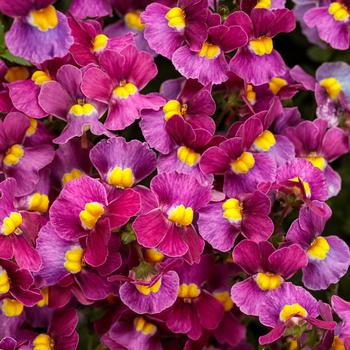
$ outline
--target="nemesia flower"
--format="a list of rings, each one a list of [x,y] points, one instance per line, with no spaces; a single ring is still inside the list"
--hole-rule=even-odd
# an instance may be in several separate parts
[[[104,70],[94,67],[88,68],[85,72],[83,77],[82,88],[83,93],[88,97],[109,105],[108,115],[105,123],[105,127],[112,130],[122,130],[131,124],[139,117],[142,109],[158,109],[162,103],[163,99],[153,94],[143,95],[139,93],[145,86],[157,73],[157,69],[150,54],[143,52],[139,52],[134,46],[129,45],[118,53],[110,50],[105,50],[100,56],[100,65]]]
[[[186,78],[198,79],[200,83],[205,85],[210,83],[215,84],[219,84],[227,80],[228,64],[226,60],[225,54],[243,46],[247,44],[248,39],[247,35],[242,28],[234,23],[230,24],[226,22],[222,26],[218,15],[209,14],[207,19],[208,29],[208,36],[199,49],[194,49],[189,45],[182,46],[175,51],[171,59],[176,69]]]
[[[311,28],[316,27],[318,34],[322,40],[328,43],[334,48],[341,50],[345,50],[349,48],[350,43],[348,23],[349,24],[350,11],[346,2],[334,1],[327,1],[319,7],[315,7],[310,9],[305,13],[303,18],[307,26]]]
[[[341,182],[340,176],[334,171],[328,163],[333,161],[349,150],[347,137],[341,128],[333,127],[328,129],[326,121],[317,118],[315,121],[304,121],[293,128],[287,128],[284,132],[294,144],[297,156],[308,160],[317,168],[323,171],[327,183],[328,193],[329,196],[334,196],[338,194],[340,190]]]
[[[87,17],[100,17],[107,16],[112,14],[112,9],[111,5],[110,0],[72,0],[69,10],[73,15],[74,17],[83,19]]]
[[[350,252],[348,247],[343,240],[334,235],[324,237],[320,235],[324,229],[326,222],[331,217],[331,211],[325,203],[319,202],[317,204],[326,214],[323,216],[318,215],[316,212],[307,207],[302,207],[300,210],[299,218],[293,222],[286,235],[286,240],[291,243],[298,243],[307,253],[309,262],[307,266],[303,268],[303,282],[306,287],[313,290],[326,289],[331,283],[337,283],[342,276],[347,272],[350,264]]]
[[[97,268],[88,265],[85,258],[85,250],[78,240],[74,241],[68,241],[60,238],[50,222],[40,230],[37,242],[37,248],[40,253],[43,262],[42,267],[38,274],[45,282],[47,286],[53,286],[49,288],[49,305],[61,307],[68,303],[73,293],[80,302],[86,305],[90,304],[95,300],[100,300],[105,298],[110,294],[114,293],[114,289],[111,283],[107,279],[108,276],[121,266],[121,259],[120,254],[116,251],[117,247],[111,239],[110,244],[109,259],[102,265]]]
[[[271,203],[269,198],[263,193],[256,191],[257,192],[246,194],[241,194],[234,198],[228,198],[223,201],[212,203],[199,210],[198,225],[199,233],[212,247],[221,251],[227,251],[232,248],[237,237],[240,233],[248,238],[258,242],[263,241],[269,238],[273,231],[274,226],[272,221],[268,216],[271,209]]]
[[[307,266],[307,258],[305,252],[296,244],[286,247],[275,249],[271,243],[264,241],[257,243],[250,240],[244,240],[235,247],[232,254],[234,262],[240,266],[250,277],[241,282],[234,284],[231,291],[231,296],[236,305],[240,308],[241,311],[249,315],[260,315],[260,307],[264,302],[268,294],[276,293],[284,285],[285,281],[289,279],[301,268]]]
[[[68,52],[69,48],[73,42],[67,20],[64,14],[56,10],[52,4],[55,0],[37,0],[30,2],[24,0],[16,1],[16,3],[10,3],[5,0],[0,1],[0,11],[9,16],[15,18],[14,22],[10,29],[5,36],[7,46],[13,55],[22,57],[34,63],[41,63],[52,58],[65,56]]]
[[[141,23],[145,25],[144,35],[150,47],[156,52],[170,59],[175,51],[186,41],[191,49],[199,51],[206,38],[206,21],[208,14],[208,0],[202,0],[189,1],[185,0],[178,0],[175,6],[171,7],[155,2],[149,4],[141,15]]]
[[[31,271],[39,271],[41,264],[41,260],[40,256],[34,247],[34,244],[37,232],[39,221],[37,214],[31,214],[21,211],[17,211],[14,205],[14,199],[16,191],[16,182],[12,177],[0,183],[1,196],[0,199],[0,209],[1,230],[0,239],[0,259],[11,259],[14,257],[19,267]]]
[[[102,180],[110,185],[119,188],[128,188],[133,186],[152,173],[156,167],[156,156],[154,152],[149,149],[148,145],[137,140],[133,140],[130,142],[126,142],[125,138],[117,137],[106,140],[102,140],[91,149],[90,154],[91,161],[98,171]]]
[[[203,186],[199,184],[197,180],[189,175],[172,172],[173,173],[162,173],[153,178],[149,187],[153,193],[153,198],[147,211],[141,213],[136,219],[133,226],[138,242],[147,248],[156,248],[165,255],[172,257],[177,257],[184,256],[187,261],[192,262],[199,262],[204,246],[204,242],[198,235],[193,225],[194,216],[199,209],[203,207],[209,202],[211,194],[210,186]]]
[[[279,33],[292,31],[295,26],[295,22],[293,13],[287,9],[279,9],[272,11],[267,10],[263,8],[256,8],[251,11],[250,17],[245,13],[240,11],[232,13],[226,20],[226,25],[239,25],[247,33],[249,40],[248,45],[240,48],[230,62],[230,70],[247,82],[256,85],[267,83],[274,77],[282,76],[286,73],[287,68],[280,55],[273,47],[273,37]]]
[[[342,345],[345,349],[350,346],[350,328],[349,330],[350,322],[349,313],[350,307],[350,303],[344,300],[337,295],[333,295],[331,299],[332,308],[341,319],[340,327],[338,326],[335,331],[335,335],[332,346],[336,349],[337,345],[340,349]]]
[[[84,254],[84,258],[86,262],[93,266],[99,266],[106,262],[108,248],[108,244],[111,234],[111,229],[118,228],[125,224],[129,221],[130,217],[136,215],[140,208],[140,195],[131,189],[127,189],[121,192],[115,193],[108,198],[105,187],[98,181],[87,176],[84,176],[68,182],[64,187],[50,209],[50,219],[53,227],[61,238],[70,241],[76,241],[86,236],[86,250]]]
[[[134,43],[132,35],[125,35],[115,38],[110,38],[102,32],[102,28],[99,22],[92,20],[87,21],[77,20],[71,16],[68,20],[72,31],[72,35],[74,39],[74,43],[70,48],[70,53],[77,64],[84,66],[93,63],[98,64],[98,60],[100,55],[104,50],[109,49],[119,51],[126,46]]]
[[[318,315],[317,302],[315,298],[308,292],[302,288],[289,283],[284,283],[276,292],[268,295],[259,310],[259,319],[261,323],[269,327],[273,328],[269,333],[259,338],[259,343],[263,345],[271,343],[282,337],[286,329],[307,323],[314,325],[319,328],[330,329],[334,329],[337,323],[330,321],[324,321],[316,319]]]
[[[57,81],[50,81],[42,86],[39,96],[39,103],[46,112],[68,122],[65,128],[59,136],[53,140],[57,143],[65,143],[72,138],[78,136],[82,136],[85,131],[90,130],[94,135],[110,134],[99,120],[106,109],[102,103],[90,99],[85,96],[80,89],[80,85],[82,81],[82,71],[76,67],[69,65],[64,65],[58,71],[56,77]]]
[[[269,134],[263,133],[263,128],[261,122],[255,118],[250,118],[240,128],[240,133],[235,137],[228,139],[216,146],[212,147],[205,151],[200,160],[200,169],[206,174],[224,174],[224,179],[223,192],[228,196],[233,197],[241,193],[248,193],[257,189],[260,184],[266,182],[273,181],[275,177],[276,169],[275,161],[266,153],[258,152],[253,148],[256,142],[260,146],[260,138],[263,145],[269,149],[275,141]],[[250,127],[252,123],[255,127]]]
[[[168,121],[175,115],[179,115],[195,129],[204,129],[211,133],[215,131],[215,124],[213,120],[210,116],[215,112],[215,103],[210,93],[210,86],[206,87],[200,84],[195,80],[178,79],[166,81],[162,84],[160,92],[165,97],[169,99],[158,111],[148,110],[144,110],[141,117],[140,126],[144,137],[149,145],[163,154],[168,154],[175,148],[175,142],[167,130],[166,126]]]
[[[283,8],[285,8],[285,0],[241,0],[240,4],[241,10],[249,14],[254,8],[263,8],[267,9],[272,10]]]
[[[20,112],[11,112],[2,120],[0,120],[0,154],[2,159],[1,169],[5,176],[15,178],[17,182],[16,195],[23,196],[33,191],[34,187],[39,181],[39,171],[51,162],[54,156],[54,150],[52,146],[48,144],[42,144],[34,146],[26,146],[24,145],[27,134],[31,126],[30,120]]]
[[[163,348],[160,342],[157,326],[152,319],[148,319],[142,316],[134,315],[125,320],[117,320],[111,327],[107,333],[103,335],[101,339],[103,344],[105,344],[110,350],[118,350],[126,347],[131,350],[145,349],[146,350],[162,350]]]
[[[198,340],[205,330],[215,330],[222,319],[224,315],[224,307],[205,287],[205,283],[209,278],[212,261],[209,256],[203,256],[200,263],[191,265],[185,264],[177,269],[180,280],[180,286],[178,292],[178,298],[174,305],[165,313],[166,317],[166,325],[173,333],[185,333],[191,339]]]

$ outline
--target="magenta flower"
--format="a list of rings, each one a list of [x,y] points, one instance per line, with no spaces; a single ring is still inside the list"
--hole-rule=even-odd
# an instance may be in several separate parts
[[[86,176],[83,176],[67,183],[62,190],[50,209],[50,219],[53,227],[59,236],[63,239],[70,241],[77,241],[81,238],[86,237],[86,250],[84,254],[84,258],[87,263],[93,266],[99,266],[105,263],[108,255],[108,244],[111,234],[111,229],[115,229],[120,227],[128,222],[131,216],[136,215],[140,208],[140,195],[131,189],[127,189],[123,191],[117,191],[113,193],[108,197],[104,186],[99,181]]]
[[[235,198],[228,198],[223,201],[212,203],[199,210],[198,227],[200,235],[214,248],[224,252],[230,250],[233,246],[238,235],[241,234],[245,237],[253,240],[257,242],[267,240],[273,232],[274,226],[272,221],[268,216],[271,209],[271,203],[269,198],[263,193],[257,191],[253,193],[240,195]]]
[[[232,298],[243,313],[250,315],[260,315],[260,307],[266,299],[267,295],[275,293],[284,285],[285,281],[289,279],[301,268],[307,266],[307,258],[305,252],[296,244],[286,247],[275,249],[271,243],[264,241],[257,243],[250,240],[244,240],[235,247],[232,254],[234,262],[238,264],[249,277],[244,280],[233,285],[231,292]]]
[[[22,57],[34,63],[41,63],[52,58],[65,56],[73,42],[73,39],[70,34],[70,29],[66,17],[60,12],[56,10],[52,4],[55,0],[37,0],[29,2],[25,0],[19,0],[14,3],[10,3],[6,0],[1,0],[0,5],[0,11],[9,16],[15,18],[14,22],[10,29],[6,34],[6,44],[12,54]]]
[[[80,88],[82,80],[82,71],[78,68],[71,65],[64,65],[58,71],[56,77],[57,81],[52,81],[48,82],[42,86],[39,96],[39,103],[46,112],[55,116],[67,122],[66,128],[62,131],[60,136],[54,139],[54,143],[65,143],[74,137],[83,135],[83,133],[90,129],[93,134],[98,135],[104,134],[109,136],[111,135],[99,120],[107,109],[102,103],[87,98],[82,92]]]
[[[74,17],[83,19],[88,17],[92,18],[93,17],[102,17],[107,16],[112,14],[112,9],[110,0],[72,0],[69,10],[73,15]]]
[[[146,143],[142,143],[136,139],[128,142],[122,137],[115,137],[107,140],[102,140],[91,149],[90,154],[90,158],[92,163],[98,171],[102,180],[112,186],[119,188],[128,188],[132,187],[152,173],[156,167],[156,154],[150,149]]]
[[[327,289],[333,283],[337,283],[340,279],[347,271],[350,265],[350,252],[349,248],[345,242],[336,236],[321,236],[327,221],[331,215],[331,209],[324,203],[320,202],[316,202],[318,207],[326,214],[321,216],[313,210],[307,207],[302,207],[300,210],[299,218],[293,222],[286,235],[286,240],[291,243],[297,243],[306,251],[308,258],[308,265],[303,268],[303,282],[306,287],[313,290]]]
[[[1,169],[6,177],[12,177],[17,180],[16,196],[22,196],[32,192],[39,179],[39,171],[49,164],[52,160],[54,156],[54,150],[52,146],[48,144],[43,144],[32,146],[25,145],[25,141],[33,129],[29,118],[18,112],[11,112],[2,120],[0,120],[0,145]]]
[[[272,11],[264,9],[258,8],[251,11],[250,18],[245,12],[233,12],[227,19],[225,23],[227,26],[236,25],[241,26],[243,30],[247,33],[249,40],[247,45],[239,49],[230,62],[230,70],[249,83],[256,85],[267,83],[274,77],[282,76],[286,73],[287,68],[283,60],[279,54],[273,47],[273,37],[278,34],[284,32],[288,33],[295,28],[295,21],[293,13],[287,9],[279,9]]]
[[[282,337],[285,330],[301,324],[306,321],[306,322],[319,328],[328,329],[333,330],[337,324],[332,321],[324,321],[316,319],[318,315],[318,304],[315,298],[308,292],[302,288],[289,283],[284,283],[276,292],[266,297],[264,303],[261,305],[259,319],[261,323],[269,327],[273,328],[269,333],[259,338],[259,343],[263,345],[271,343]]]
[[[334,338],[333,342],[339,346],[343,345],[345,348],[350,346],[350,312],[349,314],[350,307],[350,303],[344,300],[337,295],[333,295],[331,301],[332,307],[338,316],[340,317],[341,321],[340,325],[336,328],[335,332],[336,336]]]
[[[201,254],[204,248],[204,242],[198,235],[194,227],[193,222],[196,212],[203,207],[209,202],[211,194],[210,186],[201,186],[196,179],[186,174],[179,174],[174,172],[160,174],[152,179],[150,186],[152,192],[150,202],[148,208],[139,215],[134,222],[133,227],[139,243],[146,248],[156,248],[161,252],[170,257],[177,257],[184,256],[187,261],[192,262],[199,262]]]
[[[143,95],[139,93],[157,73],[157,69],[154,63],[151,55],[145,52],[139,52],[134,46],[129,45],[118,53],[114,51],[107,50],[100,55],[100,64],[102,69],[94,67],[88,68],[84,74],[82,85],[82,91],[88,97],[109,105],[108,113],[105,125],[108,129],[115,130],[122,130],[131,124],[140,117],[140,114],[143,109],[158,109],[162,104],[163,98],[153,94]]]

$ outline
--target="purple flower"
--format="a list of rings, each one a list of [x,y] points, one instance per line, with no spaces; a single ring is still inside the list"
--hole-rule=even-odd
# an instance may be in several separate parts
[[[331,45],[334,49],[344,50],[348,49],[350,44],[349,25],[350,11],[346,3],[338,1],[331,2],[327,1],[323,6],[311,8],[305,13],[303,18],[307,26],[311,28],[316,27],[319,36],[323,40]]]
[[[328,163],[333,161],[342,155],[348,152],[349,149],[347,137],[342,129],[335,127],[327,129],[327,124],[324,120],[318,119],[314,121],[304,121],[292,128],[287,128],[284,132],[285,134],[294,145],[296,150],[296,155],[309,161],[317,168],[323,171],[327,185],[329,197],[337,195],[339,193],[341,185],[341,178],[331,167]]]
[[[16,191],[16,182],[12,177],[0,183],[0,188],[2,195],[0,199],[0,220],[1,224],[0,233],[0,258],[9,260],[14,257],[19,267],[31,271],[39,271],[41,264],[41,260],[39,254],[34,248],[34,244],[39,224],[40,218],[38,215],[16,210],[14,203],[14,199]]]
[[[317,300],[308,292],[301,287],[299,287],[287,282],[285,283],[274,293],[269,294],[265,299],[259,310],[259,319],[261,323],[269,327],[273,328],[269,333],[259,338],[259,343],[263,345],[271,343],[282,337],[286,329],[292,328],[296,326],[304,324],[306,322],[317,327],[327,329],[335,329],[336,323],[332,321],[324,321],[316,319],[318,315]]]
[[[140,117],[140,114],[143,109],[157,109],[161,106],[163,99],[158,96],[153,94],[143,95],[139,93],[157,73],[157,69],[154,63],[151,55],[145,52],[139,52],[134,46],[129,45],[118,53],[110,50],[105,50],[100,56],[100,64],[102,69],[95,67],[88,68],[84,74],[82,85],[82,91],[88,97],[109,105],[108,113],[105,125],[108,129],[115,130],[122,130],[131,124]]]
[[[250,14],[253,9],[256,8],[262,8],[272,10],[278,9],[285,8],[285,0],[241,0],[240,5],[241,9],[245,12],[249,14]]]
[[[161,252],[170,257],[177,257],[184,256],[187,261],[192,262],[199,262],[201,254],[204,248],[204,242],[198,235],[194,227],[193,222],[196,212],[203,207],[209,202],[211,194],[210,186],[201,186],[196,179],[189,175],[174,173],[163,173],[158,175],[152,179],[150,186],[152,192],[148,208],[141,213],[136,219],[133,226],[138,242],[143,246],[147,248],[156,248]]]
[[[209,13],[207,18],[208,32],[206,40],[202,42],[201,48],[197,49],[193,48],[189,45],[182,46],[175,51],[171,59],[176,69],[186,78],[198,79],[201,84],[220,84],[228,79],[227,71],[229,67],[226,58],[224,54],[246,45],[248,41],[247,35],[240,25],[233,24],[226,22],[221,26],[220,16]]]
[[[306,287],[313,290],[326,289],[333,283],[337,283],[342,276],[347,272],[350,264],[350,252],[346,243],[336,236],[320,236],[325,227],[326,221],[331,217],[331,211],[325,203],[317,202],[317,207],[327,214],[321,216],[314,211],[307,207],[302,207],[300,211],[299,218],[293,222],[287,234],[286,241],[299,244],[307,253],[309,263],[303,270],[303,282]]]
[[[265,300],[267,295],[275,293],[284,285],[285,281],[289,279],[301,268],[307,266],[307,258],[305,252],[296,244],[286,247],[275,249],[271,243],[264,241],[257,243],[250,240],[244,240],[237,245],[233,251],[233,261],[237,264],[250,276],[244,280],[233,285],[231,292],[232,299],[242,312],[249,315],[259,315],[261,305]]]
[[[170,59],[175,51],[187,42],[191,50],[199,51],[206,38],[206,21],[208,14],[208,5],[207,0],[197,0],[193,1],[183,0],[179,0],[175,6],[171,7],[155,2],[147,6],[146,10],[141,15],[141,21],[145,24],[144,35],[150,47],[156,52]]]
[[[200,235],[215,249],[222,251],[227,251],[232,248],[237,237],[240,233],[248,238],[258,242],[268,239],[272,233],[274,226],[272,221],[268,216],[271,209],[271,203],[269,198],[263,193],[256,191],[255,193],[240,195],[235,198],[229,198],[219,202],[212,203],[199,210],[198,227]]]
[[[6,0],[0,0],[0,11],[8,16],[15,18],[14,22],[10,29],[6,34],[6,44],[13,55],[22,57],[34,63],[41,63],[52,58],[65,56],[73,42],[73,39],[70,34],[70,29],[66,17],[60,12],[56,10],[52,4],[55,0],[37,0],[33,1],[19,0],[14,3],[10,3]]]
[[[128,142],[122,137],[115,137],[107,140],[102,140],[91,149],[90,154],[90,158],[93,165],[95,166],[104,182],[112,186],[119,188],[128,188],[132,187],[152,173],[156,167],[156,154],[150,149],[146,143],[142,143],[136,139]]]
[[[286,73],[287,68],[283,60],[279,54],[273,47],[273,42],[272,38],[279,33],[292,31],[295,27],[294,13],[287,9],[279,9],[272,11],[260,8],[251,10],[250,18],[245,12],[233,12],[226,20],[226,25],[238,25],[247,33],[249,40],[248,45],[240,48],[234,57],[230,60],[230,70],[249,83],[256,85],[267,83],[274,77],[282,76]]]
[[[78,68],[71,65],[64,65],[58,71],[56,77],[57,81],[50,81],[42,86],[39,96],[39,103],[46,112],[55,116],[67,122],[66,128],[62,131],[60,136],[53,140],[57,143],[65,143],[74,137],[83,135],[83,133],[90,129],[93,134],[98,135],[104,134],[109,136],[111,135],[99,120],[107,108],[101,103],[87,98],[82,92],[80,88],[82,80],[82,71]]]
[[[334,338],[333,342],[339,347],[344,346],[346,350],[350,345],[350,303],[344,300],[337,295],[333,295],[331,301],[332,307],[337,314],[341,318],[341,322],[336,329],[335,332],[337,334]]]
[[[156,111],[152,110],[143,110],[140,125],[143,134],[148,144],[163,154],[168,154],[175,148],[175,142],[169,133],[166,126],[168,121],[175,115],[179,115],[195,129],[204,129],[213,134],[215,130],[215,124],[213,120],[210,116],[215,113],[215,103],[211,95],[209,86],[205,87],[194,80],[179,79],[169,80],[163,83],[161,87],[161,94],[168,99],[162,107],[162,108]]]
[[[49,164],[52,160],[54,156],[54,150],[52,146],[48,144],[42,144],[34,146],[26,146],[25,141],[28,133],[30,136],[32,129],[30,119],[18,112],[11,112],[2,120],[0,120],[0,145],[1,169],[6,177],[11,177],[15,178],[17,182],[16,193],[17,196],[22,196],[31,193],[35,186],[39,181],[39,171]]]
[[[129,188],[123,191],[115,191],[108,196],[105,187],[97,180],[84,176],[71,181],[66,184],[53,204],[50,209],[50,218],[52,225],[59,236],[63,239],[71,241],[76,241],[81,238],[86,237],[86,250],[84,254],[84,258],[86,262],[93,266],[99,266],[106,262],[108,252],[108,244],[111,234],[111,229],[118,228],[125,224],[129,221],[130,217],[136,215],[140,208],[140,199],[139,194]]]
[[[110,0],[72,0],[69,10],[75,17],[83,19],[87,17],[102,17],[107,16],[112,14],[112,9],[111,5]]]

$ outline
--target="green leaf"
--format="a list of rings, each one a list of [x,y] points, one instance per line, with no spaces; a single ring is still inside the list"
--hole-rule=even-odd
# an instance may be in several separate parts
[[[308,57],[313,61],[318,63],[322,63],[327,61],[331,59],[333,51],[332,50],[328,48],[324,49],[314,46],[308,49],[307,52]]]
[[[5,42],[5,28],[3,24],[4,23],[0,23],[0,50],[3,51],[4,51],[5,47],[6,47]]]
[[[13,55],[6,49],[4,52],[0,53],[0,57],[8,61],[9,62],[18,64],[24,66],[31,66],[32,64],[28,61],[20,57],[15,56]]]

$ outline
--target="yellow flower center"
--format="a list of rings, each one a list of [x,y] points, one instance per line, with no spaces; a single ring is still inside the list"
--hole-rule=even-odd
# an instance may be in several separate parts
[[[3,160],[4,165],[9,166],[13,166],[18,164],[20,160],[24,155],[24,151],[22,146],[18,144],[14,144],[16,145],[12,145],[7,151]]]
[[[58,24],[58,19],[56,9],[51,5],[47,7],[39,10],[37,10],[31,11],[29,17],[29,23],[33,26],[34,26],[41,31],[44,32],[48,31],[50,29],[54,29]]]
[[[234,304],[232,300],[228,291],[224,291],[220,292],[214,292],[213,294],[216,299],[223,305],[225,311],[227,312],[231,310],[233,308]]]
[[[245,174],[249,172],[254,166],[255,164],[255,160],[253,154],[249,152],[243,152],[240,157],[235,160],[231,163],[231,168],[234,173],[239,174]]]
[[[269,84],[269,88],[276,96],[282,88],[288,85],[287,81],[285,79],[277,77],[273,77],[270,81]]]
[[[242,206],[239,200],[234,198],[231,198],[227,200],[222,204],[223,214],[224,218],[225,218],[232,223],[238,223],[242,221],[243,213]]]
[[[48,305],[49,299],[49,297],[48,288],[43,288],[40,290],[42,297],[42,299],[35,305],[39,307],[44,307]]]
[[[199,52],[199,56],[201,57],[205,57],[208,59],[214,59],[219,56],[220,52],[221,52],[220,47],[214,44],[208,43],[209,42],[204,42]]]
[[[294,304],[286,304],[282,309],[280,313],[279,317],[281,321],[285,322],[292,318],[293,317],[297,316],[298,317],[307,317],[308,313],[307,312],[300,304],[296,303]]]
[[[339,95],[342,90],[342,86],[340,82],[335,78],[333,77],[328,77],[330,78],[326,78],[320,81],[320,86],[324,87],[329,97],[333,100],[337,99]]]
[[[180,146],[177,152],[178,159],[182,162],[185,163],[191,167],[197,164],[199,164],[198,163],[200,159],[200,154],[196,152],[185,146]]]
[[[130,95],[134,95],[137,91],[137,88],[133,83],[122,81],[119,86],[115,87],[113,91],[113,97],[116,98],[123,99],[127,99]]]
[[[104,209],[103,205],[97,202],[91,202],[85,204],[85,208],[81,211],[79,215],[81,223],[84,229],[88,229],[90,230],[94,228],[97,222],[101,217],[104,213]]]
[[[305,159],[309,161],[317,168],[323,171],[327,165],[327,162],[324,157],[316,155],[318,154],[314,152],[311,152]]]
[[[95,107],[92,105],[88,103],[86,103],[82,105],[78,104],[73,105],[70,109],[69,113],[77,117],[78,116],[86,115],[84,116],[90,115],[96,111]]]
[[[145,254],[145,258],[148,262],[157,263],[158,263],[164,260],[164,255],[156,249],[154,248],[149,248],[151,249],[146,249]]]
[[[4,294],[8,292],[10,289],[10,283],[8,275],[6,270],[0,268],[0,294]]]
[[[52,80],[49,74],[43,71],[39,70],[38,70],[33,73],[31,78],[34,82],[35,84],[40,85],[44,83]]]
[[[104,34],[99,34],[97,35],[96,35],[93,41],[92,47],[92,51],[98,53],[103,51],[106,47],[108,43],[108,37]]]
[[[19,227],[22,223],[22,215],[18,212],[11,212],[9,216],[4,218],[3,221],[1,228],[1,232],[5,235],[7,236],[13,233],[17,234],[17,235],[21,234],[21,229],[20,231]]]
[[[262,56],[270,54],[273,50],[273,43],[272,38],[265,36],[263,36],[258,38],[250,40],[249,44],[249,48],[250,48],[252,52],[259,56]]]
[[[254,90],[253,91],[253,86],[250,84],[248,84],[246,90],[246,97],[248,101],[249,101],[251,105],[254,105],[256,102],[256,94]]]
[[[192,299],[196,298],[201,294],[201,290],[198,285],[197,285],[194,283],[186,284],[184,283],[179,286],[178,295],[178,297],[184,299]]]
[[[186,104],[182,105],[181,104],[179,101],[175,100],[169,100],[163,107],[163,112],[165,113],[164,118],[167,121],[172,117],[175,115],[178,115],[183,117],[187,110],[187,106]]]
[[[6,298],[2,300],[2,311],[5,316],[10,317],[20,316],[24,309],[24,305],[20,302],[14,299],[8,298]]]
[[[65,255],[65,259],[64,266],[66,270],[73,274],[79,273],[81,271],[84,264],[83,261],[84,250],[78,245],[77,245],[75,246],[74,246],[70,249],[66,251]]]
[[[37,192],[30,197],[29,202],[29,210],[32,211],[36,211],[42,213],[43,213],[47,212],[49,204],[49,200],[48,195],[44,194],[39,194],[41,193]]]
[[[108,184],[121,188],[129,188],[133,186],[134,182],[134,178],[133,173],[131,168],[127,168],[123,169],[119,167],[115,167],[109,172],[107,176],[107,180]]]
[[[169,210],[168,215],[168,219],[173,222],[179,225],[183,226],[187,226],[192,224],[193,218],[193,209],[190,207],[186,208],[183,204],[177,206],[173,209]]]
[[[175,7],[171,9],[166,13],[165,17],[168,21],[168,26],[172,28],[174,28],[179,31],[184,29],[186,25],[185,18],[185,11],[178,7]]]
[[[298,342],[294,339],[288,339],[288,350],[298,350]]]
[[[290,181],[300,183],[302,184],[306,197],[309,198],[311,197],[311,189],[309,183],[300,179],[299,177],[295,177],[288,180]],[[301,191],[299,187],[295,186],[294,188],[294,192],[297,194],[301,194]]]
[[[151,293],[157,293],[159,290],[161,286],[161,279],[158,279],[154,284],[150,286],[146,285],[142,285],[138,284],[135,285],[137,290],[142,294],[147,296],[148,295]]]
[[[16,66],[8,68],[8,69],[4,77],[5,80],[10,83],[13,82],[21,80],[26,80],[29,76],[29,72],[27,68],[25,67]]]
[[[272,2],[271,4],[271,0],[259,0],[256,5],[255,8],[262,8],[267,9],[271,8]]]
[[[33,136],[37,130],[38,122],[37,120],[33,118],[29,118],[30,124],[30,125],[26,131],[26,136],[29,137]]]
[[[39,334],[38,336],[34,338],[33,343],[33,350],[53,350],[54,348],[54,342],[52,338],[49,335],[45,334]]]
[[[127,13],[124,17],[124,20],[127,26],[132,29],[135,30],[139,31],[143,31],[145,26],[141,21],[141,11],[137,10],[135,11],[131,11]]]
[[[280,275],[276,274],[268,273],[270,272],[265,273],[259,272],[256,277],[256,281],[260,289],[265,291],[270,290],[278,289],[283,282],[283,278]]]
[[[78,169],[74,168],[71,172],[63,174],[62,180],[63,184],[65,184],[72,180],[79,178],[84,175],[84,173]]]
[[[346,350],[346,349],[343,342],[342,341],[339,337],[340,336],[335,336],[332,344],[331,350]]]
[[[309,258],[316,260],[322,260],[326,259],[327,255],[330,250],[330,246],[327,240],[323,237],[316,237],[316,238],[312,243],[308,249],[307,252]]]
[[[331,14],[336,21],[339,21],[344,22],[348,20],[350,15],[350,13],[348,9],[345,4],[338,2],[333,2],[329,5],[328,10],[329,14]]]
[[[157,329],[157,327],[153,324],[146,321],[143,317],[139,316],[134,319],[134,325],[135,329],[139,332],[141,332],[145,335],[153,335],[156,333]]]
[[[269,130],[265,130],[255,139],[254,144],[254,145],[257,150],[266,152],[270,150],[271,147],[275,145],[276,141],[274,134],[270,131]]]

